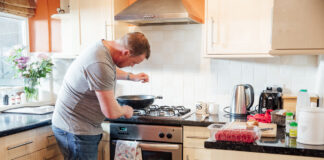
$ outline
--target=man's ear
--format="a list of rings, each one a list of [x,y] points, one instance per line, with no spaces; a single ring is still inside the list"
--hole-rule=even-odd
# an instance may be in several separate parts
[[[122,52],[122,55],[125,56],[130,56],[130,50],[126,49],[125,48]]]

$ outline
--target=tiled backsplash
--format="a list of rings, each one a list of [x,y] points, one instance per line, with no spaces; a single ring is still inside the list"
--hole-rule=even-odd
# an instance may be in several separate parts
[[[135,73],[144,72],[150,75],[150,82],[144,84],[136,82],[119,81],[117,87],[116,95],[137,94],[146,94],[159,95],[163,96],[163,100],[155,100],[155,104],[180,105],[184,105],[192,108],[197,101],[210,101],[218,103],[222,106],[229,105],[231,98],[231,93],[234,85],[244,83],[252,84],[255,90],[256,98],[257,98],[262,90],[268,85],[280,85],[284,87],[284,92],[289,93],[295,93],[301,88],[306,88],[311,92],[315,92],[315,88],[317,69],[317,56],[282,56],[273,58],[241,59],[214,59],[202,58],[203,47],[201,43],[202,31],[201,25],[169,25],[165,26],[157,26],[135,27],[131,28],[132,31],[141,31],[147,36],[150,42],[152,51],[150,59],[132,68],[126,68],[123,70]],[[61,79],[58,77],[64,74],[54,74],[54,79]],[[67,65],[57,65],[59,68],[69,66]],[[258,99],[256,99],[254,104],[258,104]],[[66,69],[57,69],[62,72]],[[59,89],[53,88],[57,91]]]

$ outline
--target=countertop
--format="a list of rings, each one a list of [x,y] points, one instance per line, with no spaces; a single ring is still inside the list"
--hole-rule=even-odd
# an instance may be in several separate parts
[[[224,117],[216,115],[211,115],[205,119],[203,121],[201,115],[196,115],[196,114],[192,112],[190,113],[185,115],[181,117],[169,118],[171,117],[160,117],[140,116],[133,116],[132,118],[128,119],[121,117],[123,118],[115,119],[107,119],[105,120],[114,123],[119,123],[140,124],[147,124],[162,125],[181,126],[185,125],[192,126],[207,126],[214,123],[221,123],[223,124],[231,120],[226,117]]]
[[[37,115],[27,114],[6,113],[5,113],[1,113],[0,116],[0,137],[6,136],[9,135],[28,130],[44,126],[49,125],[51,124],[52,114]]]
[[[253,152],[269,153],[278,154],[295,155],[317,157],[324,157],[324,145],[317,146],[313,145],[307,145],[296,142],[296,139],[290,138],[284,135],[284,128],[279,127],[277,131],[277,138],[262,138],[254,143],[252,144],[237,143],[225,142],[216,142],[208,139],[205,143],[205,148],[216,149],[231,150]],[[201,120],[202,116],[193,113],[184,116],[186,117],[172,118],[166,118],[139,117],[135,116],[129,119],[124,118],[114,119],[107,119],[105,120],[114,123],[148,124],[163,125],[182,126],[186,125],[193,126],[207,126],[214,123],[222,123],[237,121],[246,121],[246,119],[232,118],[227,115],[211,115],[203,121]],[[0,116],[0,137],[13,134],[27,130],[32,129],[43,126],[50,125],[51,123],[52,114],[38,115],[23,114],[1,113]]]
[[[275,138],[262,138],[254,143],[252,144],[239,143],[227,142],[217,142],[210,140],[205,141],[205,148],[214,149],[232,150],[241,151],[253,152],[268,153],[274,154],[295,155],[301,156],[318,157],[324,157],[324,145],[309,145],[303,144],[296,142],[296,138],[291,138],[285,134],[285,128],[283,127],[278,127],[277,132],[277,137]]]

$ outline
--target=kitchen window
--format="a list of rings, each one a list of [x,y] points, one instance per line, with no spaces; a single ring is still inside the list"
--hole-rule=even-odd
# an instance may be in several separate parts
[[[1,56],[0,63],[0,86],[9,86],[22,85],[24,80],[20,79],[13,79],[14,75],[14,71],[11,67],[6,61],[6,59],[4,56],[6,52],[7,52],[13,47],[17,45],[27,46],[28,42],[28,27],[27,18],[4,13],[0,13],[0,58]]]

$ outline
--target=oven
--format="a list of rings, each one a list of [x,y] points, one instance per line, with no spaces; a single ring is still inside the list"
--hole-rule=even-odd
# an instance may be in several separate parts
[[[114,123],[110,123],[110,136],[111,140],[110,141],[111,159],[114,159],[116,145],[118,140],[130,141],[134,141],[139,142],[139,146],[142,151],[142,156],[143,160],[182,160],[182,127],[178,126],[170,126],[154,125],[134,124]]]

